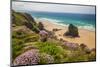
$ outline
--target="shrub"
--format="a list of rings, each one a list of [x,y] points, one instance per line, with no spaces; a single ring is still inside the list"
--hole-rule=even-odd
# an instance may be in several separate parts
[[[16,31],[13,31],[12,34],[12,38],[16,38],[21,39],[25,38],[27,35],[26,33],[20,30]]]
[[[57,43],[49,42],[37,42],[36,44],[38,47],[41,53],[45,53],[50,55],[54,57],[54,62],[57,63],[61,62],[66,55],[65,51],[61,46],[57,46],[58,44]]]
[[[54,58],[50,55],[45,53],[40,53],[39,58],[40,58],[39,63],[40,64],[44,64],[53,63],[54,62]]]
[[[89,55],[88,57],[89,61],[95,61],[96,59],[96,51],[92,51]]]

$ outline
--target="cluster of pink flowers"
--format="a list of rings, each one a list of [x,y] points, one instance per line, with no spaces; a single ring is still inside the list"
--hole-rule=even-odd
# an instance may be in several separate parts
[[[42,30],[39,32],[40,36],[40,40],[43,42],[47,41],[48,36],[48,32],[44,31],[46,30]]]
[[[71,43],[66,41],[65,43],[64,41],[64,45],[70,49],[73,49],[74,50],[78,48],[79,46],[79,44],[75,43]]]
[[[16,65],[27,65],[38,64],[39,59],[38,54],[38,50],[34,49],[30,49],[32,50],[29,50],[24,53],[20,55],[16,58],[15,59],[13,64]]]
[[[44,30],[42,30],[38,33],[41,35],[45,35],[44,36],[49,34]]]

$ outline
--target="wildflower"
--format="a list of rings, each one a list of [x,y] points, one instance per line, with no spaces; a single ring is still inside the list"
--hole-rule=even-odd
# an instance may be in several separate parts
[[[40,34],[40,40],[43,42],[47,41],[48,35],[48,34],[45,30],[41,30],[39,34]]]
[[[20,55],[16,58],[15,59],[13,64],[16,65],[27,65],[38,64],[39,59],[38,54],[38,50],[32,49],[30,50],[29,50],[24,53]]]

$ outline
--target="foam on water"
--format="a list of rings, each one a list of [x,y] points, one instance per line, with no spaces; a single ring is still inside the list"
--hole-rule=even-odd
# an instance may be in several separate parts
[[[65,27],[69,25],[71,23],[61,23],[65,21],[55,19],[47,18],[43,18],[45,17],[41,18],[38,18],[39,21],[44,21],[42,22],[48,21],[54,24],[64,26]],[[80,29],[84,29],[92,31],[95,31],[95,27],[91,24],[82,23],[81,21],[74,21],[78,24],[76,26]]]
[[[56,22],[62,22],[59,20],[47,18],[39,18],[40,22],[41,21],[45,20],[44,21]]]
[[[49,21],[51,23],[58,25],[65,26],[69,26],[66,24],[60,23],[64,21],[54,19],[46,18],[40,18],[37,20],[42,21]]]

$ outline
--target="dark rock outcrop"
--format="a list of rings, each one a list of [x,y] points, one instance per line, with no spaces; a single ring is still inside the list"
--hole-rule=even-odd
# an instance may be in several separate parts
[[[40,23],[39,21],[38,26],[40,30],[44,30],[44,26],[41,21]]]
[[[22,13],[23,16],[29,21],[34,23],[35,25],[36,23],[34,19],[30,14],[26,13]]]
[[[66,36],[70,36],[75,37],[79,37],[79,35],[78,28],[72,24],[70,24],[68,28],[68,31],[63,34]]]
[[[24,13],[12,11],[12,24],[15,24],[16,26],[20,26],[24,25],[28,28],[32,30],[32,31],[39,32],[39,30],[37,26],[36,27],[36,23],[34,19],[30,14],[26,13]]]
[[[60,29],[55,28],[51,31],[55,31],[53,32],[58,31],[62,29]]]
[[[80,48],[84,49],[88,46],[82,43],[81,45],[80,43]]]

